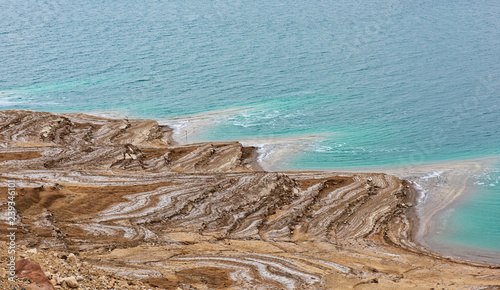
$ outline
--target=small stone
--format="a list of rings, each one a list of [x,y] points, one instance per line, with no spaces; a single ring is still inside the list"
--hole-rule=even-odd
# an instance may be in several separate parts
[[[76,263],[78,262],[78,258],[72,253],[70,253],[67,257],[67,261],[71,262],[72,263]]]
[[[33,254],[37,254],[37,249],[35,248],[31,248],[33,249],[30,249],[26,252]]]
[[[78,288],[79,284],[76,279],[75,277],[71,276],[72,277],[67,277],[63,279],[63,282],[70,288]]]
[[[79,275],[77,277],[76,275],[76,280],[80,282],[84,280],[84,277],[83,277]]]
[[[52,273],[47,271],[48,272],[44,272],[44,273],[50,281],[51,278],[52,280]]]
[[[63,281],[61,277],[58,276],[60,275],[53,275],[52,278],[52,280],[55,280],[56,285],[58,285],[62,284]]]
[[[3,279],[5,279],[7,275],[7,274],[4,268],[2,268],[4,267],[0,268],[0,277]]]
[[[115,280],[113,279],[112,278],[109,282],[109,286],[112,287],[114,287],[115,283]]]
[[[118,283],[118,287],[122,288],[127,287],[128,287],[128,285],[127,281],[121,281]]]

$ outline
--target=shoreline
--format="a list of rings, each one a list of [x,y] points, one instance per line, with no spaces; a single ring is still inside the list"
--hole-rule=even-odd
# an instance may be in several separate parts
[[[253,107],[240,107],[238,108],[226,109],[176,117],[168,119],[157,119],[156,121],[161,125],[165,125],[171,127],[173,131],[172,137],[178,145],[194,143],[215,142],[230,142],[235,141],[239,142],[245,146],[257,147],[259,152],[259,157],[257,161],[262,169],[268,171],[282,171],[282,162],[291,156],[299,154],[302,149],[324,138],[325,134],[306,134],[299,136],[278,136],[274,137],[264,136],[254,136],[247,138],[224,138],[216,141],[204,139],[203,134],[211,127],[218,124],[222,118],[230,118]]]
[[[430,240],[435,237],[437,228],[442,222],[440,219],[445,211],[452,209],[459,203],[466,200],[475,194],[475,187],[472,183],[472,176],[478,173],[487,166],[495,162],[499,158],[495,157],[487,157],[487,158],[439,163],[433,163],[425,164],[413,167],[409,173],[406,169],[402,169],[387,170],[386,172],[408,180],[415,184],[418,194],[414,210],[417,220],[414,235],[414,241],[418,244],[431,252],[449,259],[466,260],[475,263],[483,263],[498,266],[500,265],[500,251],[491,250],[469,247],[462,245],[453,245],[449,242],[444,241],[440,241],[439,244]],[[488,253],[492,256],[485,257],[484,253]]]
[[[103,269],[149,283],[148,273],[160,273],[165,289],[184,283],[203,288],[208,278],[219,277],[237,289],[247,289],[253,285],[267,285],[271,288],[304,289],[327,289],[377,283],[382,287],[394,287],[473,285],[491,286],[500,283],[500,266],[446,257],[421,246],[417,241],[421,232],[419,215],[432,215],[438,206],[421,210],[414,202],[420,196],[413,185],[400,177],[383,173],[319,171],[265,171],[255,165],[259,159],[257,147],[245,147],[239,142],[210,142],[179,144],[172,138],[173,130],[152,120],[130,119],[110,119],[82,114],[59,114],[14,110],[0,112],[3,148],[0,152],[0,184],[9,179],[16,180],[20,193],[18,209],[24,231],[19,236],[24,245],[49,253],[56,251],[72,251],[85,261],[104,261]],[[202,281],[186,279],[179,270],[201,271]],[[460,189],[447,194],[443,189],[442,198],[459,196]],[[460,180],[460,175],[450,171],[449,180]],[[245,269],[245,279],[234,267]],[[441,274],[438,281],[435,275],[436,271]],[[414,172],[414,178],[422,177]]]
[[[496,162],[500,158],[495,156],[469,160],[442,162],[431,162],[410,167],[375,167],[368,170],[356,169],[324,170],[288,171],[284,172],[330,172],[339,173],[343,172],[358,173],[382,172],[396,176],[411,183],[412,195],[407,201],[413,204],[409,216],[412,222],[411,237],[410,243],[405,245],[407,249],[441,259],[448,260],[469,265],[478,265],[487,267],[500,268],[500,251],[468,247],[464,245],[455,245],[455,249],[449,242],[440,245],[432,244],[427,240],[433,236],[437,222],[436,218],[446,210],[452,209],[454,205],[463,201],[475,194],[471,180],[471,176],[487,166]]]
[[[456,246],[461,249],[451,249],[445,245],[432,245],[426,240],[432,235],[436,225],[435,218],[461,200],[473,194],[469,180],[472,171],[476,173],[499,157],[485,157],[477,159],[439,162],[430,162],[408,166],[372,166],[368,170],[360,169],[346,168],[318,170],[306,170],[296,169],[284,171],[293,172],[357,172],[361,173],[380,172],[391,174],[414,183],[421,182],[420,178],[440,172],[445,174],[439,178],[443,178],[444,187],[436,187],[436,184],[430,184],[421,185],[416,183],[416,198],[411,202],[416,207],[412,207],[414,228],[412,232],[413,242],[416,246],[424,248],[429,254],[442,256],[447,259],[477,263],[491,264],[496,266],[500,265],[500,251],[488,250],[462,246]],[[256,148],[252,154],[252,160],[257,166],[253,169],[265,171],[283,171],[279,164],[290,157],[297,154],[310,143],[321,139],[321,135],[306,135],[304,136],[252,138],[238,140],[243,146]],[[248,108],[244,107],[176,117],[171,119],[157,120],[161,126],[168,126],[172,131],[171,139],[174,144],[183,145],[210,142],[226,142],[224,141],[209,141],[199,138],[200,133],[217,123],[218,119],[230,117]],[[422,203],[422,194],[427,194],[432,198],[425,204],[441,204],[441,206],[429,207]],[[95,116],[117,117],[116,113],[106,116],[102,111]],[[464,181],[460,187],[450,185],[458,181]],[[494,257],[484,257],[485,252],[498,255]]]
[[[412,209],[412,242],[418,247],[422,247],[430,254],[464,263],[481,264],[495,266],[500,266],[500,251],[490,250],[457,245],[455,249],[450,248],[451,244],[433,245],[427,240],[432,236],[436,226],[436,217],[453,207],[458,202],[474,194],[470,180],[472,175],[500,158],[496,156],[475,159],[439,162],[430,162],[409,166],[382,166],[384,167],[374,166],[368,170],[354,169],[300,170],[301,169],[288,170],[284,172],[357,172],[361,173],[376,172],[383,172],[407,180],[413,184],[412,188],[415,193],[411,203],[415,205]],[[297,154],[303,146],[308,146],[303,141],[320,140],[320,136],[307,136],[264,138],[253,138],[237,140],[245,146],[257,147],[255,161],[263,171],[283,171],[279,167],[275,167],[287,157]],[[182,118],[176,118],[172,120],[181,120],[194,137],[198,132],[212,125],[213,120],[222,114],[229,115],[242,110],[236,109],[213,113],[192,115]],[[435,176],[442,179],[443,186],[438,186],[430,183],[422,185],[416,182],[422,183],[422,179],[436,174],[444,176]],[[176,142],[183,143],[179,134],[172,136]],[[266,146],[273,146],[272,151],[266,152],[262,150]],[[190,125],[190,121],[196,123],[204,126]],[[161,124],[171,124],[171,121],[165,121]],[[196,139],[197,142],[208,142],[204,140]],[[269,160],[262,160],[269,156]],[[460,186],[451,184],[461,184]],[[428,206],[433,204],[437,206]]]

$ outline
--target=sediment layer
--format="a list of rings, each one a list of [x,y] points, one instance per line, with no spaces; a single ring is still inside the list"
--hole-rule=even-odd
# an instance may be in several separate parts
[[[79,114],[56,114],[14,110],[0,112],[0,176],[2,202],[7,200],[7,181],[12,179],[17,185],[18,242],[45,252],[62,251],[75,253],[79,259],[111,272],[168,289],[317,289],[389,287],[448,288],[476,286],[493,287],[500,284],[500,270],[492,265],[470,263],[438,256],[414,243],[412,238],[415,222],[412,218],[415,195],[409,182],[381,173],[289,172],[265,172],[256,163],[256,150],[236,142],[218,142],[178,145],[172,139],[172,130],[151,120],[115,120]],[[1,212],[2,219],[6,219],[6,205]],[[6,231],[3,227],[1,238],[6,240]]]

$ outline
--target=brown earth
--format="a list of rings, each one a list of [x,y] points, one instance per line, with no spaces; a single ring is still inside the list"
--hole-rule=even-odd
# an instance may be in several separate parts
[[[57,114],[13,110],[0,112],[0,194],[2,205],[0,216],[7,222],[7,183],[12,180],[16,185],[17,234],[18,258],[23,255],[38,263],[52,277],[56,268],[62,277],[79,277],[81,289],[136,289],[157,287],[167,289],[365,289],[381,288],[450,289],[460,288],[495,289],[500,283],[500,267],[439,256],[415,243],[411,237],[417,221],[413,216],[415,193],[410,184],[393,176],[380,173],[293,172],[265,172],[256,164],[256,148],[242,146],[239,142],[219,142],[179,145],[172,140],[172,130],[150,120],[115,120],[79,114]],[[79,262],[70,263],[60,257],[75,254]],[[2,227],[1,240],[7,241],[7,227]],[[3,278],[0,287],[5,290],[12,286]],[[7,250],[3,245],[2,260],[8,259]],[[59,283],[51,278],[58,287],[68,287],[66,283]],[[28,248],[37,248],[35,255]]]

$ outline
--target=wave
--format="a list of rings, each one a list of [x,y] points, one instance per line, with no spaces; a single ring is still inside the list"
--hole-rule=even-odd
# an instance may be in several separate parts
[[[287,124],[292,126],[296,128],[298,124],[293,123],[294,120],[298,120],[307,116],[307,114],[299,110],[295,110],[292,112],[276,109],[270,109],[262,108],[263,104],[261,106],[252,108],[241,112],[240,114],[229,117],[224,120],[227,124],[241,127],[246,128],[268,125],[276,126],[282,124],[282,122],[287,122]]]
[[[18,93],[18,91],[6,90],[1,91],[0,89],[0,97],[3,96],[7,96]]]
[[[201,140],[197,136],[211,127],[213,127],[225,122],[230,117],[240,113],[247,108],[245,107],[241,107],[237,108],[233,108],[194,114],[165,119],[158,120],[160,125],[166,125],[172,127],[174,130],[173,138],[180,144],[185,144],[189,142],[196,142]]]
[[[435,184],[440,181],[444,172],[445,171],[432,171],[418,178],[414,183],[415,188],[418,190],[417,203],[421,204],[426,202],[428,197],[434,186],[431,186],[431,184]]]
[[[417,150],[409,148],[404,147],[400,148],[399,147],[389,148],[375,148],[359,146],[352,146],[346,142],[335,142],[332,144],[326,145],[322,144],[318,144],[312,148],[312,152],[323,153],[347,153],[356,154],[361,152],[374,153],[385,153],[406,152],[413,152]]]
[[[423,186],[416,182],[413,183],[418,192],[417,200],[417,204],[421,204],[421,203],[425,202],[426,199],[428,194],[428,190],[426,190]]]
[[[0,91],[0,106],[8,106],[24,104],[26,103],[25,101],[21,101],[19,97],[19,96],[16,95],[20,92],[16,91],[8,90],[2,90],[4,91]]]
[[[444,171],[435,171],[431,172],[427,174],[420,178],[423,180],[431,179],[436,178],[440,178],[442,175]]]
[[[482,172],[475,176],[476,181],[474,184],[478,186],[482,186],[495,187],[500,183],[500,166],[496,165],[498,166],[493,167],[489,167],[485,168]]]
[[[58,106],[62,103],[51,101],[42,101],[30,95],[23,94],[21,91],[0,91],[0,106],[6,106],[4,107],[13,106],[28,106],[33,105],[35,102],[37,106],[45,105],[54,106]]]
[[[259,165],[266,170],[272,170],[283,169],[284,163],[292,157],[306,151],[324,137],[320,135],[305,135],[307,136],[285,137],[272,138],[250,139],[244,139],[239,141],[246,146],[253,146],[258,148],[257,153],[259,154],[258,159]]]

